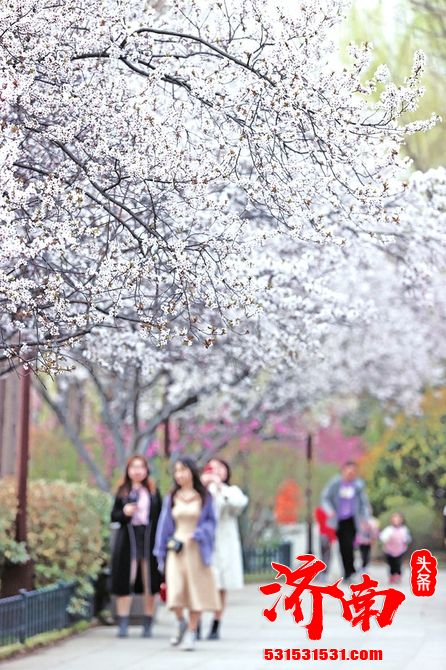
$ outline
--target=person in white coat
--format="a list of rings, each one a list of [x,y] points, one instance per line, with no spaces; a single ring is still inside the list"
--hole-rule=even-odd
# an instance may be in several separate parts
[[[212,458],[205,467],[201,479],[213,497],[217,521],[214,551],[212,565],[221,600],[221,609],[215,612],[213,622],[207,639],[219,639],[220,624],[226,602],[226,595],[228,590],[242,589],[244,583],[243,576],[243,558],[238,523],[238,517],[248,504],[248,498],[239,487],[230,483],[231,473],[229,463],[219,458]]]

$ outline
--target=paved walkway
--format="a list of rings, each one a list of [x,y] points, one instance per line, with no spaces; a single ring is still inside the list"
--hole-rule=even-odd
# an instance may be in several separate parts
[[[289,612],[280,611],[276,622],[270,623],[260,614],[266,604],[272,604],[271,599],[261,595],[255,585],[249,585],[242,591],[231,595],[220,641],[200,641],[195,652],[185,652],[169,647],[169,638],[173,629],[172,615],[162,606],[159,611],[153,639],[147,640],[140,638],[140,628],[130,628],[130,638],[123,640],[117,639],[115,627],[98,627],[47,649],[37,651],[29,656],[4,662],[3,667],[12,670],[145,670],[263,670],[279,668],[307,668],[311,670],[332,670],[349,667],[366,670],[373,666],[382,670],[444,670],[446,666],[446,570],[440,573],[436,595],[431,598],[415,598],[410,591],[407,578],[400,589],[407,595],[390,627],[380,630],[373,621],[372,628],[367,634],[352,627],[341,617],[339,603],[326,596],[324,600],[324,632],[321,641],[311,643],[307,638],[305,629],[296,625]],[[263,647],[308,648],[383,649],[383,661],[263,661]],[[387,583],[383,566],[371,566],[370,575],[379,579],[381,588]],[[304,613],[309,613],[308,602],[304,600]],[[206,617],[204,629],[208,627]]]

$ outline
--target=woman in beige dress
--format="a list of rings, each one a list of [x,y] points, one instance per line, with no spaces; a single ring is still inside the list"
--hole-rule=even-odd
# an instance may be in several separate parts
[[[171,645],[176,646],[183,642],[182,649],[187,650],[194,650],[197,625],[202,611],[215,611],[220,609],[220,599],[215,583],[211,565],[212,554],[214,546],[216,520],[212,498],[200,480],[197,467],[193,459],[188,457],[180,457],[174,465],[174,486],[172,492],[165,497],[157,531],[154,553],[157,558],[159,571],[165,572],[167,592],[167,606],[175,612],[178,624],[177,634],[171,639]],[[184,609],[189,609],[189,619],[188,624],[183,616]]]

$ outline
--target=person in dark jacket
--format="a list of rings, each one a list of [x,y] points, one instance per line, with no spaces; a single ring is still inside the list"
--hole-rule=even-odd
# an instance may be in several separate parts
[[[112,593],[116,595],[116,603],[119,632],[119,637],[127,637],[132,593],[144,594],[143,637],[151,637],[155,594],[160,590],[161,578],[153,552],[158,521],[161,509],[161,497],[154,482],[150,477],[150,470],[146,459],[140,455],[135,455],[128,460],[123,481],[118,489],[111,515],[111,520],[120,524],[114,545],[112,556]]]

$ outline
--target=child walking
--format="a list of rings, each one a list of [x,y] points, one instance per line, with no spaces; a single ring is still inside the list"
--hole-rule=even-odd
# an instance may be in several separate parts
[[[315,518],[318,525],[320,546],[320,558],[326,565],[326,570],[319,575],[319,581],[326,583],[328,572],[329,573],[332,554],[332,549],[333,543],[337,541],[336,531],[331,527],[327,523],[329,516],[323,507],[320,506],[315,509]]]
[[[383,545],[384,554],[389,567],[390,574],[389,579],[390,583],[401,583],[401,573],[403,557],[412,539],[409,530],[405,524],[404,516],[399,512],[394,512],[391,516],[390,521],[390,525],[386,526],[380,534],[380,539]]]
[[[379,522],[375,517],[371,516],[361,520],[359,528],[355,540],[355,546],[357,546],[361,557],[362,569],[366,569],[370,561],[372,547],[378,538],[379,534]]]

